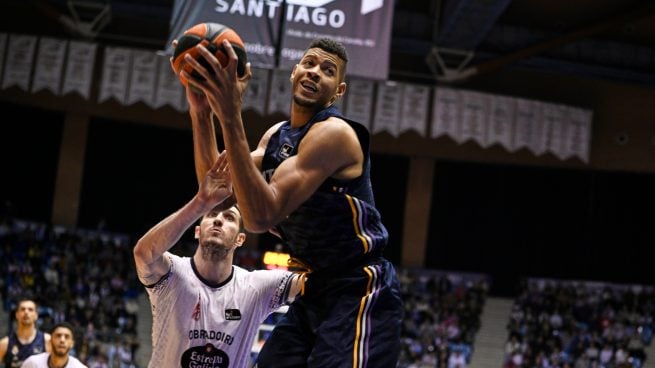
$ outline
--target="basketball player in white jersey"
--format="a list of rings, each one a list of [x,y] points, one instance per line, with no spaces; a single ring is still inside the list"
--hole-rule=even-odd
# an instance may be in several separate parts
[[[282,305],[290,302],[300,289],[300,284],[292,273],[279,270],[248,271],[232,264],[234,252],[245,240],[239,209],[234,206],[222,210],[219,205],[232,194],[232,189],[228,165],[224,151],[201,182],[198,192],[188,203],[153,227],[138,242],[134,249],[135,262],[139,279],[145,285],[152,306],[153,320],[152,342],[153,349],[149,367],[216,367],[225,368],[246,367],[250,362],[250,353],[257,330],[266,317]],[[193,257],[180,257],[167,252],[199,218],[201,222],[195,228],[195,237],[200,241]]]

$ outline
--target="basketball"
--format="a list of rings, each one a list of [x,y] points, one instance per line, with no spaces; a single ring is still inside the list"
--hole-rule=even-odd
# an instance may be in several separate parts
[[[191,66],[184,62],[184,55],[188,54],[193,57],[211,73],[213,72],[208,63],[204,58],[200,56],[198,50],[194,47],[199,43],[204,45],[209,51],[217,57],[222,66],[226,65],[228,61],[228,57],[227,52],[222,44],[223,40],[228,40],[237,54],[238,58],[237,73],[239,77],[244,76],[247,59],[244,43],[238,34],[231,28],[219,23],[212,23],[208,22],[198,24],[186,30],[183,34],[177,41],[173,56],[173,68],[178,75],[183,85],[187,85],[187,79],[178,74],[183,70],[198,78],[203,79]]]

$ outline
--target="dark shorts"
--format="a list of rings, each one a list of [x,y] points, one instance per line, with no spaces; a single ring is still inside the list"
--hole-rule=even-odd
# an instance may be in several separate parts
[[[310,274],[305,287],[305,294],[297,299],[290,307],[287,313],[278,323],[258,356],[257,368],[286,367],[306,367],[355,368],[359,367],[380,368],[396,368],[400,349],[400,330],[403,314],[403,309],[398,280],[392,264],[385,260],[377,262],[337,276]]]

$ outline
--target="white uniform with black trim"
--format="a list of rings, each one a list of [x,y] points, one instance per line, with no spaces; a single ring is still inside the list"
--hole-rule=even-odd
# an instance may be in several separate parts
[[[233,266],[233,272],[230,278],[220,285],[210,285],[200,277],[192,263],[192,258],[177,256],[166,252],[172,263],[170,272],[154,285],[146,287],[151,302],[153,319],[152,335],[153,349],[149,367],[184,367],[228,368],[246,367],[250,361],[250,353],[257,330],[266,317],[286,302],[293,273],[280,270],[263,270],[251,272],[237,266]]]
[[[29,357],[25,360],[21,366],[21,368],[49,368],[48,360],[51,354],[47,352],[43,352]],[[89,368],[82,363],[76,358],[72,356],[68,356],[68,361],[64,368]]]

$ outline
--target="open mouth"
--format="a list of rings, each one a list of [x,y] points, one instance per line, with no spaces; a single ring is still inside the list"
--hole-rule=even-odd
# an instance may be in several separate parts
[[[316,92],[317,92],[317,88],[314,83],[308,82],[301,82],[301,86],[306,90],[313,93]]]

